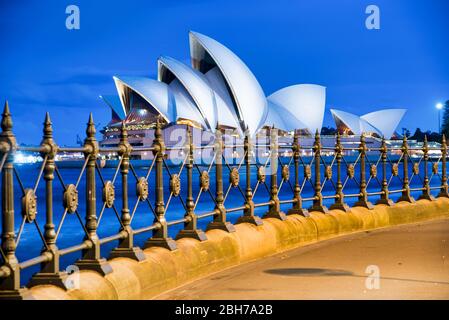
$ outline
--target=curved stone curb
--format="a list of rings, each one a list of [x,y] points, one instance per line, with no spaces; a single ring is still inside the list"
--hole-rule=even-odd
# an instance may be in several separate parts
[[[38,299],[149,299],[163,292],[215,272],[243,263],[269,256],[290,249],[327,239],[347,234],[404,224],[449,217],[449,198],[440,198],[436,201],[421,200],[412,204],[404,202],[391,207],[379,204],[372,210],[359,207],[353,209],[348,213],[332,209],[329,214],[313,212],[309,218],[298,215],[290,215],[285,222],[272,218],[264,219],[264,224],[258,227],[251,224],[244,223],[236,225],[236,232],[230,234],[220,230],[207,231],[208,240],[203,242],[187,238],[177,240],[178,249],[174,251],[154,247],[144,250],[147,260],[139,262],[124,258],[117,258],[110,261],[113,272],[103,277],[93,271],[81,271],[79,275],[80,282],[79,289],[65,291],[54,286],[37,286],[30,289],[31,298]]]

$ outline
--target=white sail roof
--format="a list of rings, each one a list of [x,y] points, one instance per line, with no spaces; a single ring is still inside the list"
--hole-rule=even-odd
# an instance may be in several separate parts
[[[326,99],[326,88],[320,85],[308,84],[300,84],[284,88],[274,93],[267,98],[269,102],[272,102],[286,109],[299,120],[310,133],[313,134],[318,130],[320,133],[323,123]]]
[[[292,131],[296,129],[307,129],[306,125],[301,121],[287,109],[268,100],[268,113],[264,125],[287,131]]]
[[[248,129],[251,135],[254,135],[261,126],[267,115],[267,103],[265,95],[260,85],[255,77],[245,64],[230,50],[215,40],[199,33],[194,32],[190,32],[190,47],[192,63],[193,67],[203,73],[205,73],[215,66],[218,67],[225,80],[231,94],[234,104],[236,113],[242,130]]]
[[[380,137],[384,137],[388,139],[392,137],[398,125],[405,113],[407,109],[389,109],[381,110],[364,115],[360,117],[351,113],[345,112],[340,110],[330,109],[331,113],[336,121],[338,120],[344,123],[355,135],[359,135],[363,133],[369,132],[378,134]]]
[[[205,74],[210,86],[214,92],[216,100],[217,107],[217,111],[218,123],[225,126],[236,128],[238,129],[240,133],[242,132],[239,123],[238,118],[235,112],[233,105],[232,99],[227,90],[225,81],[223,77],[218,68],[219,67],[214,67]]]
[[[181,83],[194,101],[194,106],[196,106],[203,119],[204,123],[209,130],[214,131],[217,125],[217,108],[214,93],[210,87],[208,82],[205,76],[199,72],[180,62],[170,57],[163,56],[158,59],[158,80],[169,84],[176,79]]]
[[[112,110],[118,116],[120,120],[124,120],[126,117],[126,113],[125,109],[121,103],[119,96],[115,95],[100,95],[100,97]]]
[[[141,77],[123,77],[119,78],[114,76],[113,78],[123,107],[127,115],[130,111],[130,99],[129,91],[131,90],[138,94],[168,122],[172,122],[176,121],[174,116],[175,112],[175,101],[167,85],[164,83],[149,78]]]
[[[384,137],[389,138],[393,135],[396,129],[406,112],[406,109],[385,109],[363,115],[361,118],[365,120],[371,124],[375,127],[381,132]]]

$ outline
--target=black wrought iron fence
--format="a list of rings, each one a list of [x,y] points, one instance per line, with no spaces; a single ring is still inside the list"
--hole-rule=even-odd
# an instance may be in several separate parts
[[[210,218],[206,228],[234,232],[235,228],[228,215],[233,215],[235,223],[250,223],[258,226],[263,225],[263,218],[286,219],[287,215],[298,214],[308,217],[312,211],[327,213],[329,208],[349,212],[349,199],[355,199],[352,205],[373,209],[373,203],[393,206],[391,195],[399,194],[397,201],[415,202],[411,193],[417,194],[419,199],[434,200],[433,191],[440,197],[449,197],[446,170],[447,147],[445,137],[440,148],[429,147],[426,139],[421,147],[410,147],[405,137],[400,148],[389,147],[384,139],[376,146],[368,146],[363,135],[357,146],[344,146],[339,135],[335,136],[335,146],[323,146],[320,136],[316,133],[313,145],[301,145],[299,135],[280,145],[277,129],[270,129],[264,143],[256,143],[247,134],[242,142],[225,145],[221,131],[216,130],[214,145],[194,145],[190,128],[185,131],[185,145],[167,147],[164,142],[161,122],[157,123],[152,146],[132,147],[129,142],[126,126],[122,124],[119,145],[113,148],[99,147],[92,115],[88,122],[83,147],[66,148],[56,145],[49,115],[45,117],[42,143],[36,147],[23,147],[18,145],[14,136],[10,111],[7,103],[2,114],[0,141],[1,200],[0,297],[18,297],[24,291],[21,276],[26,269],[39,265],[39,269],[25,285],[53,284],[66,290],[67,274],[60,265],[61,258],[74,253],[81,253],[74,263],[79,269],[93,270],[103,275],[113,272],[108,261],[102,257],[101,247],[115,242],[116,246],[109,253],[110,258],[122,257],[143,261],[145,256],[134,240],[137,235],[150,233],[142,248],[157,246],[176,251],[177,245],[171,236],[170,229],[181,225],[175,239],[187,237],[207,242],[207,236],[199,227],[199,221]],[[32,168],[37,177],[24,179],[13,157],[19,152],[39,154],[41,158]],[[60,168],[62,161],[57,161],[58,155],[83,154],[80,165],[68,173]],[[144,168],[136,168],[129,157],[137,152],[151,152],[154,156]],[[27,225],[34,226],[27,236],[36,240],[28,247],[23,259],[18,259],[17,252],[21,245]],[[102,155],[115,156],[117,161],[107,173],[102,164]],[[114,224],[118,227],[112,234],[100,237],[99,230],[104,224]],[[172,218],[170,209],[176,198],[179,203],[174,210],[183,213]],[[168,155],[175,153],[179,161],[175,166]],[[71,229],[63,232],[67,219],[72,219]],[[209,161],[196,157],[207,152]],[[200,201],[207,201],[202,210],[198,209]],[[56,186],[62,190],[62,194],[55,194]],[[63,233],[70,241],[60,241]],[[37,221],[41,219],[46,221],[42,224]],[[80,230],[82,238],[77,237]]]

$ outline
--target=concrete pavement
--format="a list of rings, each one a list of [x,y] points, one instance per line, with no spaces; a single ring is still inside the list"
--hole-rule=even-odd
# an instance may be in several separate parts
[[[449,219],[444,219],[355,234],[334,239],[303,247],[228,269],[159,295],[154,299],[373,299],[449,299]],[[380,277],[375,278],[378,270]]]

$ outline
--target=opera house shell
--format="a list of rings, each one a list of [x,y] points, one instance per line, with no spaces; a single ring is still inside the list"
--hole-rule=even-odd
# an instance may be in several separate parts
[[[153,127],[158,114],[167,124],[188,125],[213,133],[216,129],[231,129],[241,138],[246,131],[253,137],[262,127],[269,126],[285,131],[300,129],[312,134],[321,129],[325,110],[326,89],[322,86],[309,84],[295,85],[280,90],[266,97],[257,79],[241,59],[226,47],[213,39],[197,32],[189,32],[191,66],[167,56],[162,56],[157,60],[158,70],[157,79],[113,76],[118,96],[100,96],[112,110],[112,118],[105,131],[105,140],[117,139],[117,131],[123,120],[131,131],[145,130]],[[147,133],[141,131],[133,136],[141,139]],[[143,139],[140,143],[145,144]]]
[[[342,134],[354,134],[352,135],[370,134],[379,137],[384,137],[389,139],[395,135],[395,131],[406,112],[406,109],[385,109],[359,116],[339,110],[331,109],[331,112],[337,127],[337,130]]]

